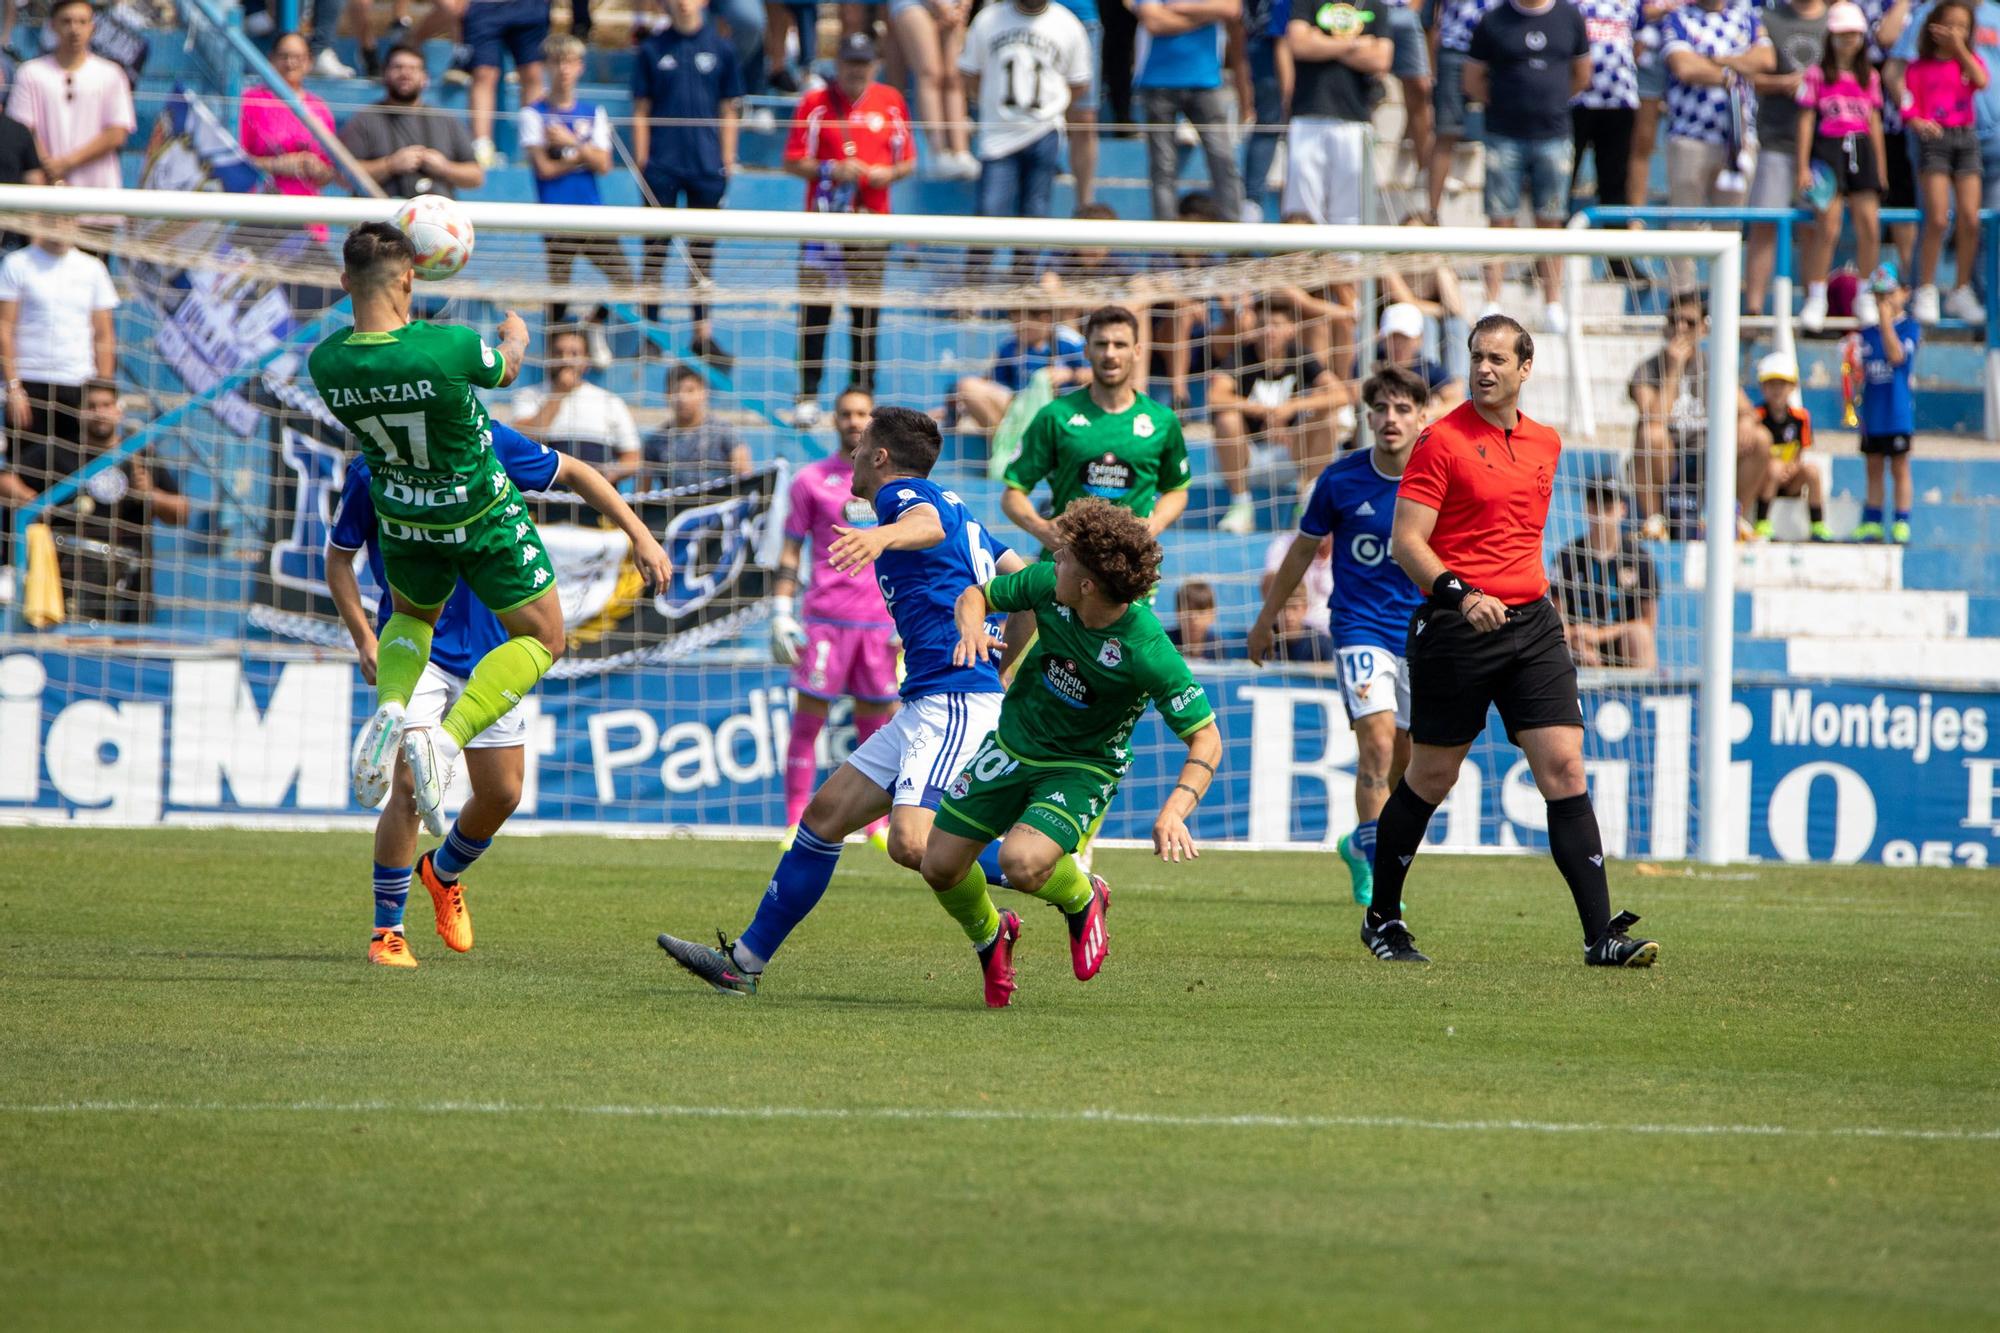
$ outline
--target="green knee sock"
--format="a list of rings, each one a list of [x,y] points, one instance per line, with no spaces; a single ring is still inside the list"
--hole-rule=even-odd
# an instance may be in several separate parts
[[[384,625],[377,640],[377,706],[391,702],[407,705],[429,660],[434,628],[429,623],[395,611]]]
[[[1001,928],[999,915],[988,893],[985,872],[976,861],[957,885],[950,889],[936,894],[938,902],[961,926],[976,948],[983,949],[993,941]]]
[[[1057,906],[1066,914],[1073,915],[1089,906],[1094,891],[1090,882],[1072,855],[1064,854],[1045,883],[1033,896]]]
[[[476,664],[461,695],[444,718],[442,727],[461,748],[520,703],[554,663],[551,654],[537,638],[517,635],[491,650]]]

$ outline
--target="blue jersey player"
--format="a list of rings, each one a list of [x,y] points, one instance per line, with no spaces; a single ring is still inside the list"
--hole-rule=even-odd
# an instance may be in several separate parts
[[[957,497],[928,480],[942,443],[935,423],[920,412],[878,407],[853,454],[853,494],[873,504],[879,524],[871,528],[837,527],[829,562],[843,574],[872,565],[903,646],[905,670],[898,712],[855,750],[816,792],[802,814],[795,840],[779,862],[749,927],[733,944],[723,935],[719,949],[662,934],[658,944],[682,967],[725,994],[753,995],[765,965],[828,888],[845,837],[888,814],[890,858],[912,870],[920,868],[939,802],[950,785],[998,721],[1003,694],[999,675],[989,660],[959,666],[952,659],[960,640],[953,611],[963,588],[1024,567],[1027,562],[989,536]],[[978,892],[939,893],[939,901],[967,931],[989,976],[1006,970],[1019,919],[1004,913],[999,933],[989,930],[994,910],[982,886]],[[996,858],[988,875],[999,883]]]
[[[404,910],[414,873],[432,896],[437,932],[451,950],[465,952],[473,946],[473,930],[459,877],[485,850],[520,801],[525,775],[524,750],[527,722],[518,705],[469,741],[464,759],[473,794],[437,848],[413,862],[420,819],[409,772],[400,761],[375,833],[374,872],[375,921],[369,951],[370,962],[404,968],[417,966],[403,935]],[[393,611],[381,552],[368,463],[355,456],[348,461],[327,547],[327,578],[330,594],[356,648],[365,680],[374,685],[378,634]],[[436,617],[429,660],[407,707],[405,727],[410,732],[435,727],[465,689],[475,663],[511,635],[462,581]],[[567,487],[620,526],[635,543],[654,539],[608,482],[590,466],[495,422],[491,427],[492,450],[516,487],[525,493]],[[372,615],[365,606],[355,570],[355,556],[364,551],[377,587],[383,589]]]
[[[1269,652],[1279,614],[1326,540],[1332,539],[1331,632],[1336,646],[1343,699],[1357,743],[1355,798],[1357,828],[1338,841],[1338,851],[1349,870],[1356,903],[1371,901],[1376,820],[1408,761],[1410,696],[1404,648],[1411,617],[1423,599],[1420,592],[1389,555],[1398,484],[1422,424],[1429,393],[1424,379],[1407,369],[1388,367],[1374,374],[1362,388],[1374,447],[1339,458],[1320,473],[1300,520],[1299,532],[1275,576],[1247,643],[1250,660],[1260,665]]]
[[[1864,381],[1860,415],[1861,437],[1860,449],[1866,465],[1866,501],[1853,540],[1879,542],[1885,537],[1885,470],[1893,481],[1894,505],[1887,535],[1895,543],[1909,542],[1913,492],[1909,456],[1916,428],[1912,371],[1922,336],[1920,323],[1906,312],[1906,295],[1892,269],[1884,264],[1870,280],[1878,305],[1878,322],[1859,331]]]

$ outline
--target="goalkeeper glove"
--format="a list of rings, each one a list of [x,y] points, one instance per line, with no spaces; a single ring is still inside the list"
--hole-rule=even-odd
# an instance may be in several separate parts
[[[770,630],[771,651],[775,662],[780,665],[795,665],[807,641],[803,626],[794,614],[794,598],[787,596],[774,596]]]

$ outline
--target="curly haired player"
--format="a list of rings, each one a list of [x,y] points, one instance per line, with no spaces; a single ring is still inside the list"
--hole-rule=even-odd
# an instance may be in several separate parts
[[[1072,502],[1054,523],[1054,559],[965,588],[955,607],[960,640],[953,659],[970,666],[995,651],[985,626],[989,611],[1034,611],[1040,634],[1008,691],[996,727],[945,793],[921,865],[923,876],[941,898],[983,891],[988,879],[978,860],[988,844],[1000,839],[1000,864],[1009,886],[1057,906],[1068,920],[1074,974],[1081,981],[1095,976],[1109,950],[1103,919],[1109,896],[1070,856],[1115,791],[1130,762],[1130,737],[1149,699],[1189,748],[1188,758],[1152,829],[1156,855],[1173,862],[1198,855],[1186,822],[1212,780],[1223,751],[1208,699],[1144,598],[1156,583],[1163,552],[1144,519],[1101,498]],[[986,920],[965,923],[987,973],[987,1003],[1004,1008],[1012,996],[1011,937],[989,904]]]

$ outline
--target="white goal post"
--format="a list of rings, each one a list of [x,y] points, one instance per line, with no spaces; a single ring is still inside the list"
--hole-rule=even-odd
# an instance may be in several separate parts
[[[1732,855],[1730,802],[1736,505],[1734,490],[1740,343],[1741,238],[1734,231],[1621,231],[1185,223],[1176,222],[985,219],[976,217],[713,211],[465,202],[461,207],[483,235],[465,275],[434,288],[443,295],[480,281],[482,256],[492,251],[526,257],[539,234],[756,243],[787,248],[809,242],[870,242],[912,247],[1078,248],[1251,262],[1289,254],[1342,260],[1357,274],[1421,254],[1461,261],[1564,259],[1572,288],[1593,260],[1642,259],[1701,261],[1707,269],[1706,295],[1712,323],[1707,390],[1707,457],[1702,504],[1708,540],[1702,550],[1694,787],[1697,855],[1716,864]],[[199,224],[241,224],[276,231],[345,226],[389,219],[401,201],[241,194],[0,186],[0,218],[22,223],[40,217],[118,218]],[[1566,338],[1563,361],[1574,381],[1591,364],[1592,336],[1576,317]],[[523,259],[500,289],[509,301],[541,300]],[[212,233],[193,225],[184,232],[191,249]],[[684,302],[690,293],[683,288],[660,299]]]

